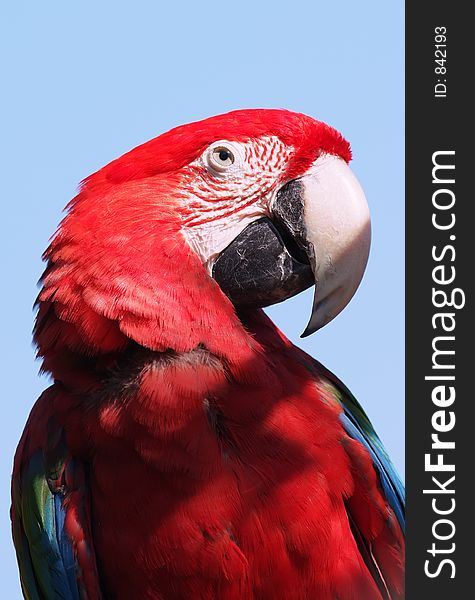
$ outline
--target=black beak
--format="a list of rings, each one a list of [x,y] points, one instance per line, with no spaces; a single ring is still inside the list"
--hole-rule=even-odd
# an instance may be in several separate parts
[[[273,220],[263,217],[249,224],[218,257],[213,267],[212,273],[214,278],[237,308],[256,308],[265,307],[286,300],[315,284],[313,274],[306,250],[305,231],[303,216],[302,185],[298,179],[288,183],[279,191],[273,204]]]

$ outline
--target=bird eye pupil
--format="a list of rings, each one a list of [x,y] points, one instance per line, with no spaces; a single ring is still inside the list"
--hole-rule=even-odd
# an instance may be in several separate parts
[[[219,153],[219,159],[224,162],[228,160],[230,158],[230,154],[228,151],[224,150],[220,150]]]

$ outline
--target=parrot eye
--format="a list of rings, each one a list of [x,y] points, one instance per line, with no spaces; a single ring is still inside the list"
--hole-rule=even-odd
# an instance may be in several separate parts
[[[222,146],[213,148],[209,156],[209,161],[210,167],[217,171],[221,172],[234,163],[234,154],[227,148]]]
[[[209,170],[218,174],[222,174],[230,170],[230,167],[236,167],[238,163],[242,162],[242,150],[236,146],[239,145],[227,141],[225,145],[223,142],[218,142],[209,147],[204,155],[204,161]]]
[[[214,150],[213,155],[213,159],[218,162],[224,166],[228,166],[234,163],[234,157],[232,153],[228,150],[224,148],[219,148]]]

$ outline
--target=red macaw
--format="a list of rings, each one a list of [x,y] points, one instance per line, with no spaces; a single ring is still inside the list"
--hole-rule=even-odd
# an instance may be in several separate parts
[[[348,142],[334,129],[309,117],[282,110],[241,110],[175,128],[127,153],[84,180],[47,252],[34,336],[46,370],[55,380],[35,404],[19,445],[14,463],[12,518],[23,592],[28,599],[351,600],[403,598],[403,488],[363,409],[338,379],[288,340],[261,310],[315,284],[315,300],[306,335],[323,326],[347,305],[362,277],[369,251],[370,221],[364,194],[348,166],[351,156]]]

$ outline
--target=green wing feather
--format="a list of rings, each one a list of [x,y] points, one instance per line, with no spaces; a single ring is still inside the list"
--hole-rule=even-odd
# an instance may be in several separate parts
[[[341,405],[344,411],[341,416],[341,420],[348,434],[366,447],[372,458],[374,466],[379,475],[382,486],[387,500],[394,512],[403,531],[405,527],[405,490],[397,472],[363,408],[350,391],[337,377],[317,361],[312,359],[317,368],[332,383],[334,395]]]
[[[79,599],[76,581],[71,576],[69,563],[73,560],[72,543],[68,549],[62,543],[64,524],[64,510],[60,493],[51,489],[48,480],[43,453],[38,450],[30,459],[19,480],[14,480],[12,493],[13,497],[13,535],[20,571],[23,593],[28,600],[50,599],[75,600]]]

